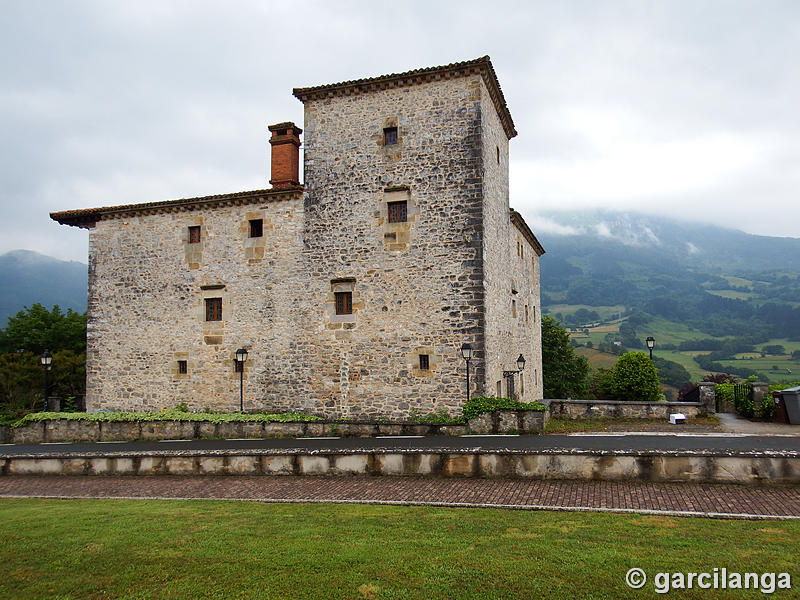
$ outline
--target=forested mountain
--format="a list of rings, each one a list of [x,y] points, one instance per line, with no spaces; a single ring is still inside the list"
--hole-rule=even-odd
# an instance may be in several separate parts
[[[602,212],[585,214],[555,213],[546,216],[570,232],[559,234],[536,231],[547,252],[542,259],[542,302],[545,309],[551,305],[625,306],[626,310],[637,309],[654,316],[684,323],[715,336],[748,335],[761,338],[778,337],[800,338],[800,239],[758,236],[707,225],[690,224],[641,215]]]
[[[0,329],[5,327],[9,316],[14,315],[25,307],[38,303],[50,307],[57,304],[65,311],[70,308],[79,313],[85,312],[87,303],[87,286],[88,268],[86,264],[72,261],[63,261],[28,250],[15,250],[0,256]]]

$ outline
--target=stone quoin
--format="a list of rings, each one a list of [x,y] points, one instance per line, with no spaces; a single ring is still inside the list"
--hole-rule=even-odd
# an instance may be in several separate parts
[[[471,395],[507,395],[509,381],[502,372],[514,370],[520,353],[528,362],[514,382],[516,396],[523,401],[542,399],[539,258],[544,251],[520,214],[509,208],[509,140],[517,134],[491,62],[485,57],[470,61],[335,84],[293,90],[304,106],[304,130],[287,121],[269,127],[272,163],[270,189],[186,199],[56,212],[53,220],[90,230],[86,409],[142,411],[172,407],[184,402],[192,409],[239,410],[239,376],[233,356],[240,347],[249,352],[242,372],[245,411],[298,411],[333,418],[400,418],[442,410],[458,416],[465,399],[465,363],[459,350],[463,343],[472,344]],[[304,147],[304,183],[299,176],[300,145]]]

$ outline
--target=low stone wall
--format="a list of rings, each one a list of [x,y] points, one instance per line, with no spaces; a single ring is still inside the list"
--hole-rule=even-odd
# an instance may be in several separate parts
[[[450,452],[446,451],[379,451],[323,452],[294,450],[281,453],[264,451],[216,453],[202,452],[113,454],[85,456],[13,456],[0,459],[0,474],[5,475],[365,475],[468,477],[503,477],[539,479],[628,480],[675,482],[732,483],[751,485],[800,484],[800,457],[794,452],[742,453],[711,454],[700,452],[658,454],[651,452],[574,452],[559,450],[533,452],[485,451]]]
[[[260,422],[234,422],[216,423],[193,421],[98,422],[78,420],[54,419],[10,429],[8,443],[21,444],[51,442],[94,442],[178,439],[182,440],[197,439],[312,437],[334,436],[347,437],[373,437],[381,435],[406,435],[423,436],[446,435],[458,436],[468,433],[542,433],[549,418],[547,411],[497,411],[473,419],[466,425],[396,422],[398,423],[321,421],[313,422],[266,423]]]
[[[639,402],[595,400],[556,399],[548,401],[550,417],[573,420],[600,418],[629,418],[659,420],[666,421],[671,413],[683,413],[688,419],[706,413],[706,407],[700,403],[674,402]]]
[[[483,414],[468,421],[468,428],[470,433],[484,434],[493,433],[497,434],[520,433],[542,433],[550,418],[550,411],[521,410],[517,411],[506,410]]]

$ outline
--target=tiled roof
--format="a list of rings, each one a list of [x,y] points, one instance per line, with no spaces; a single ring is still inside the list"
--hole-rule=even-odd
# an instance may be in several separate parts
[[[223,194],[192,198],[136,204],[63,211],[50,213],[50,217],[59,223],[88,229],[93,227],[97,221],[110,217],[128,216],[136,214],[153,214],[163,212],[174,212],[202,207],[216,206],[230,204],[241,204],[257,202],[267,200],[278,200],[283,196],[303,191],[303,185],[284,188],[248,191],[230,194]]]
[[[544,254],[545,250],[531,230],[520,213],[510,208],[510,217],[511,221],[517,228],[531,245],[539,257]]]
[[[513,138],[517,133],[494,69],[488,55],[474,60],[461,62],[442,66],[418,69],[406,72],[312,87],[294,89],[293,94],[303,102],[337,96],[344,96],[385,89],[408,86],[433,81],[477,74],[481,74],[509,139]]]

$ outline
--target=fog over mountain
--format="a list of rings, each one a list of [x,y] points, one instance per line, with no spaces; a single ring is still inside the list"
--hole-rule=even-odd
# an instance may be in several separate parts
[[[787,269],[793,271],[800,271],[800,238],[759,236],[733,229],[628,212],[596,211],[539,212],[527,220],[550,256],[543,257],[543,268],[550,262],[578,254],[586,256],[596,253],[619,252],[625,260],[650,263],[668,260],[674,263],[663,268],[683,267],[729,273]]]
[[[65,311],[69,308],[81,313],[86,311],[88,270],[87,264],[74,261],[64,261],[28,250],[14,250],[0,256],[0,280],[3,284],[0,288],[0,327],[5,327],[8,318],[24,308],[37,302],[49,308],[56,304]]]

